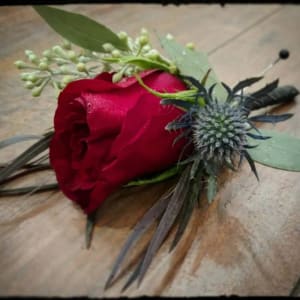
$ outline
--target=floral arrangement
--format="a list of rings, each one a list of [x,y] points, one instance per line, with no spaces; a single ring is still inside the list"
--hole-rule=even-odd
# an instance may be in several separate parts
[[[263,76],[248,78],[231,87],[219,80],[209,63],[206,54],[196,50],[192,43],[182,46],[169,34],[157,37],[167,57],[152,48],[147,30],[143,28],[137,38],[130,38],[124,30],[117,34],[101,24],[81,15],[46,6],[34,6],[35,11],[64,39],[63,43],[46,50],[39,57],[32,51],[26,50],[27,63],[21,60],[15,62],[27,89],[31,90],[34,97],[40,96],[46,87],[52,87],[58,93],[58,103],[54,118],[54,128],[47,132],[34,144],[0,170],[0,195],[14,195],[24,193],[45,191],[59,188],[70,199],[80,207],[87,216],[86,237],[87,248],[90,244],[96,213],[105,199],[120,187],[151,184],[176,177],[174,185],[152,206],[135,226],[119,253],[105,287],[111,286],[128,252],[151,225],[158,220],[157,228],[124,288],[136,281],[141,282],[153,258],[172,228],[177,227],[170,250],[176,247],[186,229],[193,211],[201,199],[213,202],[218,189],[218,176],[225,167],[237,172],[242,162],[246,161],[258,181],[259,175],[255,166],[256,162],[272,167],[292,171],[300,171],[300,140],[275,130],[257,129],[256,122],[268,122],[275,123],[288,120],[293,115],[288,113],[279,115],[265,114],[251,115],[252,111],[265,107],[292,101],[299,92],[294,86],[278,86],[278,79],[252,93],[244,91],[250,86],[261,80]],[[54,169],[58,183],[8,190],[2,186],[18,177],[48,168]],[[13,137],[0,142],[0,148],[36,137],[31,135]],[[281,50],[276,62],[289,56],[288,50]]]

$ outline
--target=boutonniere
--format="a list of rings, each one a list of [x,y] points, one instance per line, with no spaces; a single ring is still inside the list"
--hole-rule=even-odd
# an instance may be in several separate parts
[[[112,285],[127,255],[147,230],[156,223],[156,227],[146,249],[140,256],[124,288],[136,281],[141,283],[155,255],[172,229],[176,228],[170,250],[174,249],[188,227],[190,218],[200,201],[212,202],[218,190],[218,179],[222,170],[227,168],[238,173],[240,165],[245,161],[258,181],[260,177],[256,167],[256,163],[289,171],[300,171],[300,140],[275,130],[264,130],[257,127],[257,122],[277,123],[288,120],[293,114],[251,114],[256,110],[272,105],[284,103],[293,100],[299,92],[294,86],[279,86],[278,78],[250,94],[247,89],[261,80],[268,68],[259,76],[248,78],[230,86],[218,78],[209,62],[206,54],[195,49],[192,43],[182,46],[170,34],[157,36],[165,55],[152,47],[147,30],[142,28],[138,37],[132,39],[124,30],[117,34],[105,26],[81,15],[46,6],[35,6],[35,10],[65,41],[46,50],[39,56],[31,50],[25,50],[26,59],[15,62],[25,86],[36,97],[40,96],[45,88],[53,88],[58,98],[53,127],[24,152],[0,170],[0,195],[12,195],[45,191],[59,188],[66,197],[78,205],[87,216],[86,243],[89,248],[97,211],[108,196],[120,188],[152,184],[174,178],[174,184],[155,203],[135,225],[107,277],[106,288]],[[15,179],[15,178],[49,168],[54,170],[57,182],[41,186],[33,186],[15,189],[5,189],[5,184]],[[31,135],[13,137],[0,142],[0,148],[36,137]],[[288,59],[289,51],[281,50],[274,64],[283,59]],[[40,155],[49,149],[49,155]]]

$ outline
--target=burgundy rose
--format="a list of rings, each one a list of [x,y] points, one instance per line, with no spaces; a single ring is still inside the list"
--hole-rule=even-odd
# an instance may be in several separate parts
[[[182,111],[173,106],[164,106],[160,104],[160,99],[146,91],[137,81],[135,77],[127,78],[116,84],[112,83],[112,76],[108,73],[102,73],[94,79],[85,79],[71,82],[60,94],[54,120],[55,133],[50,145],[50,162],[55,171],[60,188],[67,197],[79,204],[87,214],[93,212],[105,199],[110,194],[122,185],[139,176],[163,170],[176,162],[182,150],[183,142],[172,144],[178,133],[165,131],[165,125],[180,115]],[[168,73],[156,70],[141,72],[140,76],[146,85],[159,92],[173,92],[186,89],[184,83],[174,76]]]

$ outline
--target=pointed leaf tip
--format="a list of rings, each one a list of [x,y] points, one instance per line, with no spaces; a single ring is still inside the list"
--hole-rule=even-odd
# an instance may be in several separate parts
[[[96,216],[96,212],[93,213],[88,215],[87,217],[86,230],[85,239],[86,245],[86,249],[89,249],[91,244],[92,237],[93,231],[95,224]]]
[[[103,45],[105,43],[109,43],[121,50],[128,50],[127,44],[118,37],[115,33],[105,26],[89,18],[79,14],[66,11],[56,8],[43,5],[33,6],[35,10],[48,24],[54,30],[63,37],[73,43],[83,48],[91,50],[91,51],[104,52]]]

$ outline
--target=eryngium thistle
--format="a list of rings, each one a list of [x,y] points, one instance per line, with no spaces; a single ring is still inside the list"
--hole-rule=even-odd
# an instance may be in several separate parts
[[[228,103],[219,103],[216,101],[208,103],[204,108],[198,110],[193,123],[193,138],[195,146],[199,154],[204,161],[208,161],[213,160],[214,162],[221,163],[226,162],[232,164],[235,154],[240,154],[244,147],[247,143],[246,134],[249,127],[245,113],[241,110],[239,106],[232,106]]]

